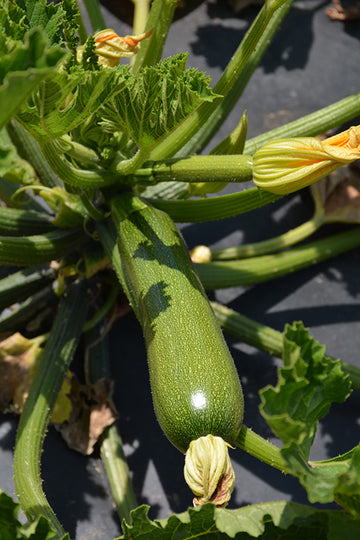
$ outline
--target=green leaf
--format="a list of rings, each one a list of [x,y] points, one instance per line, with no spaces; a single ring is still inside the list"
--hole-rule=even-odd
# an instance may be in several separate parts
[[[135,75],[131,75],[125,89],[117,94],[115,98],[105,107],[103,125],[109,131],[121,131],[129,134],[139,147],[151,149],[171,132],[203,102],[211,101],[217,97],[209,88],[209,78],[195,69],[186,69],[187,54],[184,53],[168,58],[154,66],[148,66]]]
[[[25,19],[26,23],[29,28],[41,27],[44,31],[51,43],[62,43],[62,38],[61,28],[62,26],[62,18],[64,15],[61,2],[56,5],[52,3],[49,3],[45,0],[17,0],[16,5],[22,9],[25,14]]]
[[[20,505],[12,500],[12,498],[0,490],[0,540],[53,540],[58,537],[46,519],[42,516],[38,519],[31,523],[23,524],[19,522],[18,517],[20,509]],[[59,540],[69,540],[69,536],[66,534]]]
[[[38,90],[33,96],[33,103],[24,105],[17,115],[18,121],[40,142],[48,142],[74,129],[85,121],[90,121],[92,115],[115,94],[123,89],[126,82],[128,69],[125,65],[122,69],[116,70],[86,71],[78,70],[69,74],[64,71],[57,72],[53,77],[46,79]]]
[[[354,520],[344,512],[340,511],[319,510],[308,506],[290,502],[281,501],[248,506],[234,510],[216,508],[210,503],[194,509],[190,508],[184,513],[171,515],[168,519],[151,521],[148,517],[149,507],[144,505],[131,512],[132,521],[131,526],[123,522],[123,536],[116,540],[150,539],[171,540],[188,540],[198,538],[202,538],[218,540],[233,538],[244,540],[252,538],[260,538],[264,540],[276,540],[283,539],[292,540],[308,538],[312,540],[353,540],[360,531],[360,520]]]
[[[17,42],[6,39],[0,29],[0,100],[1,104],[0,113],[0,128],[13,116],[22,104],[39,85],[42,80],[57,69],[58,63],[63,59],[65,52],[57,47],[49,49],[47,39],[43,32],[39,29],[32,29],[25,36],[24,43]]]
[[[308,330],[304,328],[301,322],[296,322],[291,326],[287,325],[284,333],[283,356],[284,366],[278,369],[278,382],[276,387],[268,386],[260,391],[261,402],[260,411],[276,435],[282,440],[285,445],[296,444],[301,450],[306,459],[309,457],[311,445],[315,436],[319,419],[327,414],[332,402],[344,402],[351,393],[349,377],[342,372],[340,361],[332,359],[325,355],[325,348],[317,343],[309,334]]]
[[[336,502],[349,512],[354,517],[358,519],[360,518],[360,444],[354,451],[347,471],[339,476],[335,488],[335,497]]]
[[[26,23],[26,16],[24,11],[20,7],[13,3],[5,0],[0,5],[0,27],[4,37],[5,34],[9,39],[22,41],[27,30],[28,30],[28,26]]]

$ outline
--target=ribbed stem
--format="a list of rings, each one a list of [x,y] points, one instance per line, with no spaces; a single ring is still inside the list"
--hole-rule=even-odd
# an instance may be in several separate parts
[[[237,193],[212,197],[208,198],[184,200],[168,200],[154,199],[148,200],[152,205],[168,213],[175,222],[202,222],[223,219],[239,215],[256,209],[276,200],[281,197],[254,187]]]
[[[72,229],[70,230],[58,230],[40,235],[24,236],[0,236],[0,264],[15,266],[29,266],[49,262],[55,259],[61,258],[78,248],[86,242],[87,238],[79,229]]]
[[[16,441],[14,459],[14,479],[17,496],[22,508],[30,521],[44,515],[48,519],[60,539],[64,533],[63,529],[48,502],[42,488],[42,482],[40,472],[40,463],[43,444],[51,413],[67,371],[74,354],[86,315],[89,298],[82,284],[75,284],[69,288],[60,303],[50,335],[45,347],[39,367],[36,373],[19,422]]]
[[[117,175],[107,170],[87,170],[75,168],[70,162],[60,156],[57,149],[53,143],[46,143],[42,145],[42,151],[47,161],[53,170],[61,179],[66,184],[85,189],[90,189],[99,188],[111,185],[120,180]]]
[[[34,168],[41,182],[44,186],[51,187],[62,185],[62,183],[44,158],[40,145],[26,130],[22,125],[14,120],[11,120],[7,126],[7,130],[12,141],[15,145],[20,156],[28,161]]]
[[[130,513],[137,505],[135,496],[130,476],[129,468],[124,454],[122,440],[115,423],[105,430],[100,440],[100,454],[120,520],[124,519],[130,524]],[[109,355],[109,342],[108,335],[103,336],[103,328],[99,325],[91,329],[86,336],[87,347],[86,350],[86,376],[87,382],[93,384],[98,380],[102,378],[110,378]]]
[[[0,311],[14,303],[20,302],[29,296],[30,296],[39,290],[45,285],[54,280],[56,276],[55,270],[47,265],[41,265],[37,266],[32,266],[29,268],[25,268],[11,274],[0,280]]]
[[[97,0],[84,0],[84,4],[86,8],[89,17],[93,32],[99,31],[106,28],[106,24],[101,11],[99,4]]]
[[[263,325],[225,306],[214,302],[210,302],[215,313],[217,319],[224,332],[256,348],[281,358],[283,350],[283,334],[265,325]]]
[[[244,152],[251,155],[258,149],[266,143],[276,139],[296,137],[316,136],[347,122],[351,120],[360,114],[360,92],[357,93],[334,103],[315,112],[300,118],[283,126],[279,127],[248,140],[245,145]]]
[[[285,473],[289,472],[287,463],[282,456],[279,448],[263,438],[244,425],[243,425],[237,440],[233,441],[233,444],[265,463]]]
[[[215,302],[211,302],[215,315],[221,327],[225,333],[260,350],[281,358],[283,353],[283,334],[267,326],[257,322],[225,306]],[[360,369],[341,360],[341,366],[344,373],[350,376],[352,388],[356,390],[360,390]]]
[[[307,238],[317,231],[321,225],[326,221],[323,215],[314,215],[311,219],[303,223],[297,227],[286,232],[276,237],[263,241],[236,246],[215,250],[211,250],[211,258],[213,261],[222,260],[228,260],[245,258],[273,253],[292,246]]]
[[[55,228],[52,222],[52,218],[47,213],[24,209],[7,207],[0,206],[0,235],[16,236],[40,234],[45,232],[49,232]]]
[[[284,252],[234,261],[214,262],[195,265],[198,274],[205,288],[209,290],[240,286],[246,286],[261,282],[268,281],[313,265],[354,248],[360,245],[360,228],[358,228],[303,245]]]
[[[132,71],[135,72],[146,66],[156,64],[161,59],[164,46],[177,4],[177,0],[153,0],[145,30],[153,29],[152,35],[141,44],[140,49],[137,53],[132,67]]]
[[[243,155],[209,155],[207,156],[193,156],[181,159],[173,159],[156,162],[149,167],[142,170],[136,171],[133,176],[146,179],[149,177],[154,181],[177,181],[197,183],[200,182],[246,182],[252,180],[253,167],[251,157]]]
[[[134,5],[133,28],[133,35],[139,35],[145,31],[147,21],[149,16],[149,12],[151,0],[132,0]]]

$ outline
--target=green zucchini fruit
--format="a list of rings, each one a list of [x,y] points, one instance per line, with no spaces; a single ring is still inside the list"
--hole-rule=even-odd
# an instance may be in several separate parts
[[[111,202],[112,217],[118,232],[118,247],[128,290],[132,291],[130,297],[143,329],[147,351],[153,402],[156,416],[165,434],[178,449],[185,453],[191,441],[208,434],[219,436],[230,443],[236,439],[240,431],[243,418],[243,394],[236,368],[212,309],[191,262],[183,239],[169,216],[165,213],[150,206],[131,193],[122,193]]]

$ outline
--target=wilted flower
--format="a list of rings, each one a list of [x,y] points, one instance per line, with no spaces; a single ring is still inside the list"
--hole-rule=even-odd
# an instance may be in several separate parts
[[[229,445],[220,437],[209,434],[192,441],[186,453],[184,472],[185,479],[192,492],[197,496],[192,500],[195,507],[206,503],[211,502],[219,506],[226,506],[234,489],[235,477],[228,452]]]
[[[315,182],[343,165],[351,163],[360,158],[360,126],[355,126],[339,134],[321,141],[314,137],[283,139],[276,140],[265,145],[256,152],[253,159],[254,171],[254,181],[256,185],[270,192],[282,195],[294,192]]]
[[[106,67],[116,67],[119,63],[121,59],[133,56],[138,50],[140,42],[150,36],[152,32],[152,30],[136,36],[132,36],[128,35],[124,37],[120,37],[111,29],[106,29],[99,32],[94,35],[95,43],[95,52],[99,57],[99,63]],[[83,47],[78,47],[78,56],[81,56]]]
[[[360,169],[354,164],[335,171],[320,181],[312,185],[310,189],[315,203],[316,213],[324,216],[324,222],[329,223],[335,222],[350,223],[360,223]]]

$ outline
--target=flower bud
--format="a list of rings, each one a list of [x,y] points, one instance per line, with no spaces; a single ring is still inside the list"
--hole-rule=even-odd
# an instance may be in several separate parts
[[[212,258],[212,256],[211,251],[209,247],[204,245],[198,245],[191,250],[190,255],[192,262],[197,263],[206,263],[211,262]]]
[[[235,477],[228,452],[229,445],[220,437],[209,434],[192,441],[186,453],[185,460],[184,474],[187,484],[196,496],[193,500],[194,506],[198,506],[206,503],[211,502],[219,506],[226,506],[234,489]]]
[[[121,59],[133,56],[138,50],[140,42],[150,36],[152,32],[152,30],[136,36],[130,36],[120,37],[112,29],[106,29],[95,34],[95,52],[99,57],[99,63],[106,67],[116,67],[119,63]],[[78,57],[81,57],[83,47],[78,47]]]
[[[321,141],[312,137],[275,140],[265,145],[256,152],[253,159],[253,173],[254,183],[259,187],[276,194],[283,195],[296,191],[310,185],[343,165],[351,163],[360,158],[360,125],[349,129],[339,134]]]

